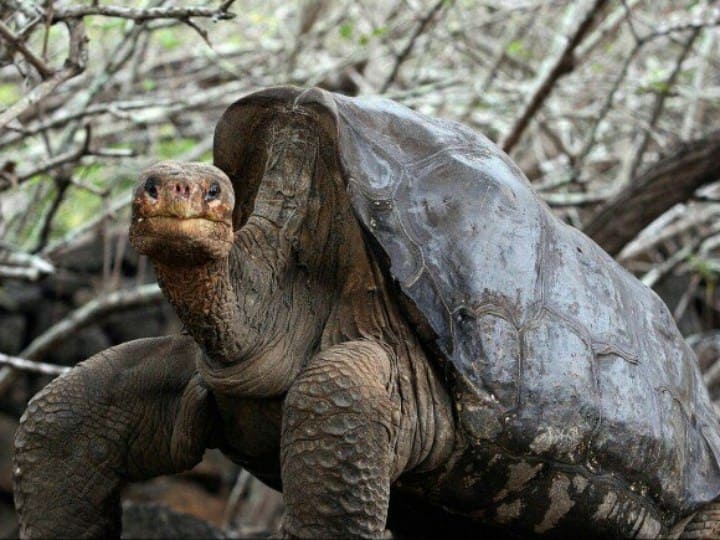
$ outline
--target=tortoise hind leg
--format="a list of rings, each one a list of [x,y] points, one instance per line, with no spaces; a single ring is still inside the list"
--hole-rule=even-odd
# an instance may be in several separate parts
[[[693,516],[681,532],[678,538],[683,539],[709,539],[711,538],[720,539],[720,501],[716,501],[709,504]]]

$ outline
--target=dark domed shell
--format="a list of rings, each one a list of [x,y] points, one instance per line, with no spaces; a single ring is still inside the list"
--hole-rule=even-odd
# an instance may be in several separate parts
[[[377,98],[349,98],[314,89],[277,88],[250,95],[235,103],[223,116],[216,132],[215,162],[222,168],[231,168],[232,134],[242,122],[246,111],[274,101],[317,112],[333,133],[352,203],[362,225],[388,255],[390,273],[424,319],[436,336],[435,346],[456,369],[457,379],[473,391],[472,403],[458,403],[460,421],[478,449],[494,443],[517,456],[533,456],[559,466],[580,467],[589,475],[613,475],[654,499],[667,511],[679,516],[720,495],[720,429],[694,359],[662,301],[584,235],[555,218],[514,164],[485,137],[457,123],[428,118],[391,101]]]

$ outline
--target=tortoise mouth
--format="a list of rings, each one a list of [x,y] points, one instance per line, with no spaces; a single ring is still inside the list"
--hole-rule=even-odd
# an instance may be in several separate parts
[[[133,219],[130,231],[131,242],[138,252],[158,261],[174,262],[179,260],[194,262],[210,259],[217,259],[227,256],[232,246],[234,237],[232,223],[228,220],[220,220],[202,216],[186,217],[167,215],[156,215],[154,216],[138,216]]]
[[[145,222],[151,222],[158,225],[162,225],[175,226],[182,223],[184,227],[194,227],[201,223],[207,222],[214,223],[231,227],[232,225],[231,221],[227,219],[221,219],[208,216],[192,216],[188,217],[166,214],[168,215],[137,216],[133,222],[139,224]]]

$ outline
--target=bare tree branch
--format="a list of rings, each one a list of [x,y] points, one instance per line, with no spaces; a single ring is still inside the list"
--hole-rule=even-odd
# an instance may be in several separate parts
[[[712,204],[695,209],[679,203],[654,220],[634,239],[623,247],[617,257],[621,262],[635,258],[674,238],[690,235],[691,231],[705,223],[708,223],[720,217],[720,205]]]
[[[185,7],[170,6],[166,7],[136,8],[106,5],[92,5],[80,6],[56,7],[53,16],[53,22],[93,15],[97,15],[143,21],[154,19],[163,19],[167,18],[184,19],[191,17],[204,17],[216,20],[225,20],[234,18],[235,14],[227,11],[235,0],[223,2],[218,8],[212,8],[203,6]]]
[[[657,217],[677,203],[685,201],[701,186],[720,179],[720,130],[706,137],[683,146],[670,156],[660,160],[604,205],[585,226],[584,232],[611,254],[615,255]]]
[[[704,235],[697,236],[688,243],[674,253],[667,259],[660,264],[655,266],[649,271],[641,277],[641,281],[649,287],[654,287],[659,281],[692,255],[704,240],[713,234],[717,234],[720,229],[717,224],[713,229]]]
[[[17,36],[0,20],[0,36],[4,38],[12,47],[22,54],[29,63],[35,67],[44,80],[50,77],[55,73],[42,59],[38,57],[29,49],[26,46],[21,39]]]
[[[70,370],[70,367],[28,360],[26,359],[7,355],[1,352],[0,353],[0,364],[4,364],[16,370],[27,371],[49,375],[60,375]]]
[[[510,153],[522,136],[530,121],[541,107],[552,91],[556,83],[560,77],[572,71],[574,67],[573,52],[581,42],[592,26],[597,16],[607,3],[607,0],[595,0],[587,11],[573,34],[568,40],[565,47],[553,62],[544,77],[539,81],[529,101],[500,144],[505,152]]]
[[[699,58],[700,65],[696,70],[692,85],[693,91],[693,95],[689,97],[690,103],[685,115],[681,130],[680,135],[683,140],[689,140],[697,122],[702,115],[702,107],[700,103],[700,93],[705,81],[705,79],[710,62],[707,58],[711,54],[716,42],[716,32],[708,31],[705,35],[700,45]]]
[[[124,309],[129,309],[160,302],[163,298],[161,291],[155,283],[141,286],[136,289],[116,291],[96,298],[74,311],[33,340],[19,355],[34,360],[42,358],[53,348],[79,330],[109,313]]]
[[[654,101],[650,119],[647,127],[643,131],[636,146],[626,174],[628,179],[634,177],[641,164],[649,143],[651,133],[658,121],[663,111],[667,97],[671,89],[675,84],[687,55],[700,32],[700,28],[694,28],[685,42],[679,56],[671,73],[664,82]],[[624,179],[621,179],[621,184],[625,184]]]
[[[86,126],[85,140],[81,146],[75,149],[56,156],[28,171],[19,173],[0,171],[0,192],[19,185],[38,175],[46,173],[52,170],[70,163],[76,162],[82,157],[90,153],[89,147],[91,134],[89,126]]]
[[[403,49],[396,57],[393,68],[381,88],[380,92],[384,94],[396,79],[401,66],[405,62],[413,48],[417,40],[422,34],[438,12],[446,5],[448,4],[447,0],[439,0],[419,22],[415,30]]]
[[[24,253],[0,246],[0,257],[0,278],[4,278],[23,279],[27,281],[36,281],[41,277],[53,273],[55,270],[54,266],[48,261],[40,256]]]
[[[57,71],[45,81],[34,88],[13,105],[0,114],[0,128],[4,128],[8,123],[16,118],[27,109],[45,99],[62,84],[84,71],[87,60],[87,38],[82,20],[69,20],[67,23],[70,35],[70,52],[63,68]]]

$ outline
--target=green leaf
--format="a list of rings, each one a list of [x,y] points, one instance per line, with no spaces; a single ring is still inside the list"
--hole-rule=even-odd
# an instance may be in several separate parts
[[[711,261],[696,255],[691,255],[687,260],[691,267],[705,280],[709,282],[716,281],[718,278],[718,269]]]
[[[20,99],[21,95],[19,90],[16,85],[12,84],[0,84],[0,106],[8,106],[12,105]]]
[[[525,47],[521,40],[512,40],[508,45],[506,49],[508,56],[514,57],[520,59],[526,59],[530,57],[530,52]]]
[[[181,41],[178,36],[178,32],[177,29],[170,28],[166,28],[157,31],[156,34],[161,46],[167,50],[172,50],[176,48],[181,45]]]
[[[339,32],[340,36],[344,39],[349,40],[352,38],[353,32],[353,25],[350,23],[343,23],[339,28]]]
[[[184,138],[171,138],[162,140],[158,144],[158,153],[159,157],[164,159],[173,158],[191,150],[198,143],[194,139]]]

